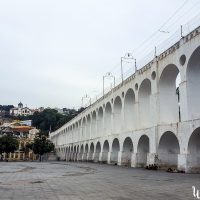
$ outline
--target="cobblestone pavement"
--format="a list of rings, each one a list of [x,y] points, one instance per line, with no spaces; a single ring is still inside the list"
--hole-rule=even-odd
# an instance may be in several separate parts
[[[182,200],[195,199],[192,194],[192,187],[193,185],[200,189],[200,174],[181,174],[169,173],[161,171],[149,171],[141,169],[137,169],[101,164],[84,163],[50,162],[41,163],[31,162],[0,162],[0,199],[7,200],[13,199],[22,200],[43,199],[62,200],[120,200]]]

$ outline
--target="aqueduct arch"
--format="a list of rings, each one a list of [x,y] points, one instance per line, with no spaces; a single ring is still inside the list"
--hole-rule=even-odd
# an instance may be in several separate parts
[[[129,137],[125,138],[125,139],[123,143],[123,149],[121,163],[122,165],[131,166],[131,162],[132,154],[134,150],[133,147],[133,143],[131,138]]]
[[[127,130],[133,130],[135,128],[136,124],[136,120],[137,118],[136,113],[135,98],[135,94],[133,90],[134,89],[128,89],[128,91],[126,93],[124,103],[124,115],[125,125]]]
[[[194,119],[200,118],[200,78],[200,45],[193,53],[190,58],[188,62],[187,71],[187,84],[188,102],[188,106],[189,118]]]
[[[200,128],[198,128],[195,130],[194,131],[190,137],[188,144],[188,152],[187,165],[188,171],[192,172],[196,172],[200,173]]]
[[[149,79],[144,79],[140,86],[139,93],[139,108],[140,122],[140,126],[144,128],[146,128],[150,126],[151,124],[150,106],[151,89],[151,83]]]
[[[170,167],[177,168],[178,160],[178,154],[180,153],[180,149],[179,142],[177,138],[174,133],[173,133],[169,131],[167,132],[165,132],[160,139],[158,149],[158,158],[160,163],[159,163],[161,167],[166,168]]]
[[[138,142],[137,151],[137,166],[140,167],[145,167],[147,164],[147,156],[149,152],[149,137],[146,135],[142,135],[139,140]]]
[[[98,111],[97,127],[98,131],[97,132],[99,137],[102,133],[103,131],[103,109],[101,106]]]
[[[112,145],[112,149],[110,161],[112,163],[116,163],[114,164],[118,163],[118,153],[120,149],[120,146],[119,141],[116,137],[113,141]]]
[[[96,116],[96,112],[94,111],[92,112],[92,116],[91,129],[91,138],[94,138],[96,134],[96,120],[97,122]]]
[[[116,132],[120,132],[121,128],[122,112],[122,102],[120,97],[118,96],[117,96],[114,101],[114,105],[113,120],[115,125],[114,128],[114,129],[115,134]]]
[[[160,111],[160,122],[163,123],[171,123],[178,122],[179,120],[179,113],[178,96],[176,92],[176,79],[178,75],[179,71],[177,67],[173,64],[169,64],[171,65],[166,66],[162,72],[159,82],[159,91]]]
[[[74,153],[73,157],[73,160],[76,160],[77,155],[76,150],[76,146],[74,146],[73,155]]]
[[[93,141],[90,145],[89,153],[88,157],[88,161],[92,161],[93,157],[94,149],[94,144]]]
[[[89,149],[88,144],[86,144],[85,147],[83,158],[84,161],[87,160],[87,157]]]
[[[99,160],[99,158],[101,150],[101,146],[100,142],[97,142],[96,147],[94,159],[95,162],[98,162]]]
[[[112,110],[110,102],[109,101],[106,105],[105,110],[105,115],[104,122],[105,132],[106,134],[110,134],[111,132],[111,124]]]
[[[82,123],[82,137],[80,137],[84,140],[86,136],[86,117],[84,117]]]
[[[87,117],[86,131],[86,139],[90,139],[90,132],[91,122],[91,118],[89,113]]]
[[[80,150],[80,158],[79,158],[82,162],[84,150],[84,147],[82,143]]]
[[[109,144],[108,140],[106,140],[103,145],[102,157],[102,161],[105,162],[109,161],[108,160]]]

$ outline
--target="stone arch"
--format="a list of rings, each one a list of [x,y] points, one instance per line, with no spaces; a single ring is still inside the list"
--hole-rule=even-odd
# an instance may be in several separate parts
[[[73,151],[73,146],[71,146],[70,149],[70,161],[74,160],[73,159],[74,152]]]
[[[178,154],[180,153],[180,149],[179,142],[175,134],[169,131],[168,131],[164,133],[160,139],[158,147],[158,153],[159,165],[163,168],[169,168],[167,167],[177,168],[178,160]]]
[[[94,149],[94,144],[93,141],[90,145],[89,153],[88,160],[91,161],[92,161],[93,157]]]
[[[77,147],[77,153],[79,153],[79,144]]]
[[[102,160],[102,162],[107,162],[108,160],[109,144],[108,140],[105,140],[103,146]]]
[[[77,147],[77,154],[76,159],[78,162],[80,155],[79,148],[79,144]]]
[[[78,122],[76,122],[75,125],[75,131],[76,129],[75,134],[76,141],[78,141],[79,133],[78,134],[79,127],[78,126]]]
[[[97,136],[96,130],[97,132],[96,127],[96,123],[97,119],[96,115],[96,111],[94,111],[92,112],[92,116],[91,129],[91,137],[94,138],[95,136],[96,134]]]
[[[105,132],[106,134],[110,134],[111,132],[111,123],[112,125],[111,121],[112,113],[112,108],[110,102],[107,102],[105,109],[105,113],[104,122]]]
[[[150,106],[151,89],[151,83],[149,79],[144,79],[140,86],[139,91],[139,105],[140,121],[140,127],[143,128],[148,128],[151,124]]]
[[[134,150],[132,139],[130,137],[126,137],[123,143],[123,148],[122,157],[121,161],[122,159],[122,165],[131,166],[131,162],[132,154]]]
[[[100,161],[99,160],[99,158],[101,150],[101,146],[100,142],[97,142],[96,147],[94,160],[96,162]]]
[[[140,167],[145,167],[147,164],[147,156],[149,152],[150,145],[149,144],[149,137],[146,135],[142,135],[139,140],[138,142],[137,151],[137,166]]]
[[[179,107],[178,96],[176,90],[176,80],[179,73],[179,70],[176,65],[172,64],[168,65],[167,65],[162,72],[159,82],[159,91],[160,111],[160,122],[163,123],[171,123],[178,122],[179,120]]]
[[[98,136],[101,136],[103,133],[102,134],[103,130],[103,109],[101,106],[98,110],[98,115],[97,124],[98,132]]]
[[[66,151],[66,160],[69,160],[69,148],[67,146]]]
[[[188,62],[187,70],[186,75],[187,85],[187,89],[188,107],[189,119],[195,119],[200,118],[200,90],[199,92],[200,84],[200,45],[199,47],[195,49],[195,50],[192,54]]]
[[[84,161],[87,160],[87,156],[89,151],[89,147],[87,143],[85,146],[83,158]]]
[[[120,150],[120,144],[118,139],[116,138],[115,138],[112,143],[112,148],[110,162],[116,164],[118,163],[118,153]]]
[[[194,173],[200,173],[200,127],[196,129],[195,129],[191,135],[188,144],[188,148],[187,165],[187,171]]]
[[[136,115],[135,97],[135,94],[133,90],[134,89],[129,88],[126,93],[124,101],[124,114],[125,126],[127,130],[133,130],[135,128],[137,116]]]
[[[75,161],[77,158],[77,151],[76,146],[74,146],[74,150],[72,151],[74,151],[73,160]]]
[[[83,159],[84,149],[84,145],[82,144],[80,148],[79,159],[80,160],[82,161]]]
[[[120,97],[118,96],[117,96],[114,101],[113,117],[113,125],[114,131],[115,133],[119,133],[121,129],[122,119],[122,101]]]
[[[86,136],[86,117],[84,117],[82,123],[82,140],[84,140]]]
[[[72,126],[72,131],[74,135],[75,132],[75,122]]]
[[[91,119],[90,114],[87,115],[87,119],[86,132],[86,138],[84,139],[90,139],[90,131],[91,123]]]

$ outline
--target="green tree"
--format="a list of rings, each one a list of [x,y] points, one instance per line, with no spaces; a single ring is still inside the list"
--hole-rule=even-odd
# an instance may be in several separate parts
[[[54,150],[54,144],[49,140],[48,140],[46,136],[41,134],[38,134],[35,138],[33,143],[30,143],[25,146],[28,147],[28,148],[33,150],[34,154],[35,154],[39,155],[39,159],[41,162],[41,156]]]
[[[64,124],[72,118],[69,118],[57,112],[56,110],[52,109],[45,109],[44,111],[39,113],[40,112],[35,112],[32,117],[32,121],[33,125],[34,126],[42,131],[47,136],[49,131],[51,130],[53,131],[55,130]]]
[[[8,157],[8,153],[14,152],[14,151],[18,149],[19,145],[19,141],[14,137],[9,135],[5,135],[5,136],[0,137],[0,149],[1,159],[2,157],[2,153],[6,152],[4,153],[6,153],[6,158]]]

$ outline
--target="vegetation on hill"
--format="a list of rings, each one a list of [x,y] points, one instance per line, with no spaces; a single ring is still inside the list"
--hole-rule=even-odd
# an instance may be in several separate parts
[[[9,114],[9,110],[15,106],[10,105],[6,106],[1,106],[0,104],[0,109],[7,112],[6,118],[9,120],[32,120],[32,126],[36,127],[38,129],[42,132],[47,136],[50,131],[54,131],[69,121],[76,116],[85,109],[83,108],[81,108],[77,110],[73,109],[71,109],[63,108],[63,112],[62,114],[60,113],[55,109],[48,108],[43,110],[42,112],[34,112],[34,114],[29,116],[10,116]]]

